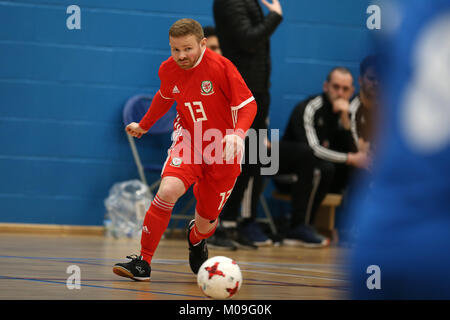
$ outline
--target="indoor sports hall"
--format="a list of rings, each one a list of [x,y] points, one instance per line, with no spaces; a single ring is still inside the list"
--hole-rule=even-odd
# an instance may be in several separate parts
[[[132,122],[139,123],[158,93],[162,82],[158,74],[161,63],[172,55],[168,32],[174,22],[183,18],[195,19],[204,27],[216,25],[212,0],[121,1],[85,0],[0,0],[0,232],[0,300],[211,300],[202,291],[190,267],[186,227],[195,216],[196,200],[192,187],[175,203],[170,220],[151,261],[151,281],[137,281],[114,274],[113,266],[140,254],[142,233],[149,233],[143,221],[160,185],[164,165],[179,166],[176,161],[165,164],[178,122],[177,103],[140,139],[133,137],[124,130]],[[445,270],[426,263],[434,259],[422,240],[416,247],[412,233],[427,239],[446,239],[437,236],[443,223],[429,223],[431,230],[396,232],[408,224],[397,221],[384,225],[383,215],[370,219],[372,212],[391,212],[381,206],[393,204],[392,213],[421,210],[419,189],[437,196],[448,195],[448,182],[435,185],[444,192],[433,192],[434,186],[414,182],[423,180],[443,178],[450,162],[442,155],[414,159],[414,148],[393,137],[386,151],[399,153],[388,158],[404,161],[396,170],[390,161],[387,169],[372,172],[401,181],[402,185],[383,195],[381,190],[374,202],[352,201],[355,193],[327,191],[316,209],[314,197],[325,174],[316,168],[307,209],[307,222],[321,240],[321,245],[297,245],[286,241],[297,195],[279,189],[279,182],[290,188],[303,179],[297,175],[274,172],[263,175],[257,186],[262,190],[256,201],[258,227],[269,241],[245,247],[238,240],[233,249],[216,246],[208,238],[209,257],[226,256],[238,263],[242,276],[241,287],[231,300],[346,300],[357,298],[409,297],[405,292],[389,291],[389,279],[398,279],[391,266],[396,259],[436,271],[436,278]],[[323,92],[333,68],[340,67],[352,80],[352,100],[361,90],[360,74],[363,58],[376,54],[378,37],[393,34],[402,23],[410,36],[399,37],[392,48],[400,51],[390,67],[393,87],[386,91],[390,99],[406,87],[401,85],[412,72],[401,70],[401,63],[433,54],[429,68],[418,68],[428,80],[413,82],[418,94],[407,101],[420,101],[417,110],[430,101],[448,102],[448,92],[435,85],[441,95],[438,100],[427,100],[428,91],[421,95],[421,83],[448,83],[443,72],[449,66],[438,61],[448,52],[448,41],[438,41],[439,19],[428,32],[431,39],[416,50],[411,43],[416,30],[426,30],[427,23],[408,22],[407,9],[430,20],[436,12],[446,12],[441,0],[427,6],[420,1],[411,1],[404,14],[385,3],[360,0],[229,0],[237,8],[248,8],[249,3],[261,7],[261,20],[282,7],[282,20],[270,35],[270,46],[263,46],[256,40],[250,53],[268,49],[270,60],[270,103],[267,132],[272,144],[271,164],[276,166],[278,141],[283,139],[294,109],[299,103]],[[448,127],[448,112],[433,109],[433,120],[421,122],[427,114],[406,117],[412,124],[410,137],[416,139],[424,152],[438,152],[448,146],[448,131],[435,129]],[[222,90],[206,78],[197,89],[204,97]],[[400,260],[401,254],[413,247],[424,250],[423,260]],[[339,157],[328,149],[330,142],[326,140],[318,143],[314,156]],[[436,205],[430,212],[449,212],[448,198],[427,201]],[[364,227],[372,226],[371,232],[357,232],[345,223],[354,218]],[[404,197],[408,210],[394,204],[409,187],[416,192]],[[386,256],[382,253],[393,244],[402,244],[402,252]],[[396,134],[395,125],[388,124],[382,134]],[[434,288],[429,291],[448,297],[448,289]],[[407,170],[423,161],[427,162],[423,170]],[[187,103],[193,118],[202,111]],[[172,94],[182,94],[183,88],[174,86]],[[231,194],[224,192],[220,209]],[[316,112],[319,102],[306,105]],[[328,121],[326,117],[316,120],[319,126]],[[375,245],[372,257],[368,255],[371,243]],[[353,130],[341,119],[338,125]],[[307,124],[307,114],[297,121]],[[425,283],[439,283],[434,277]],[[232,116],[237,119],[238,106]],[[311,129],[305,135],[311,140]],[[416,279],[417,273],[407,274]]]

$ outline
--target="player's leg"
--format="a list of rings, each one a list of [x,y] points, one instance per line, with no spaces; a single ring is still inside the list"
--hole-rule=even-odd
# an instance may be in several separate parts
[[[201,217],[196,210],[195,219],[191,220],[188,226],[187,235],[188,244],[189,248],[189,261],[191,269],[194,274],[197,274],[200,267],[208,258],[208,250],[206,242],[206,239],[212,236],[216,229],[218,223],[218,219],[210,219]]]
[[[147,281],[150,279],[151,269],[150,265],[154,253],[158,245],[163,234],[167,228],[170,220],[172,210],[175,203],[186,191],[185,183],[179,178],[168,176],[162,179],[159,189],[152,202],[146,214],[143,224],[141,238],[141,251],[140,256],[135,255],[126,257],[132,260],[127,263],[119,263],[114,266],[113,271],[117,275],[126,277],[140,281]]]
[[[186,191],[186,187],[184,182],[180,178],[171,176],[165,176],[162,180],[157,193],[154,198],[150,207],[146,214],[143,224],[141,240],[141,257],[150,264],[154,253],[164,232],[165,232],[170,221],[172,210],[176,202]]]
[[[200,169],[188,159],[184,159],[177,148],[179,146],[183,144],[183,140],[177,139],[169,150],[169,155],[166,161],[161,175],[162,179],[159,189],[144,219],[141,237],[141,249],[140,256],[128,256],[133,261],[126,263],[116,264],[113,270],[116,274],[138,280],[149,280],[151,270],[150,263],[162,236],[168,225],[170,220],[172,210],[176,202],[185,192],[196,179]]]
[[[194,223],[195,227],[193,231],[190,236],[190,242],[194,245],[198,244],[202,239],[206,239],[210,237],[214,232],[218,224],[218,219],[211,220],[211,219],[204,218],[199,215],[196,211],[195,216]]]
[[[238,166],[222,165],[219,170],[213,170],[211,166],[204,175],[194,186],[194,194],[197,200],[196,213],[195,219],[190,222],[188,229],[189,259],[191,269],[196,275],[201,265],[208,259],[208,252],[206,240],[213,235],[218,224],[218,218],[221,211],[232,191],[238,175],[240,171]]]

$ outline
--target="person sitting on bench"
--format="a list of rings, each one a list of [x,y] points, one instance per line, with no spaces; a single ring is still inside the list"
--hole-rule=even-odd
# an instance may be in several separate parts
[[[316,231],[312,226],[317,210],[327,193],[342,193],[349,181],[350,172],[352,167],[364,168],[369,165],[369,159],[366,153],[357,149],[352,136],[349,113],[350,99],[354,92],[352,73],[346,67],[336,67],[330,71],[324,84],[322,93],[308,98],[297,105],[292,112],[284,134],[280,142],[280,162],[278,174],[297,174],[298,180],[288,186],[291,197],[292,208],[290,226],[283,243],[289,245],[300,245],[306,247],[321,247],[329,245],[330,240]],[[280,188],[285,187],[279,183],[275,184]]]

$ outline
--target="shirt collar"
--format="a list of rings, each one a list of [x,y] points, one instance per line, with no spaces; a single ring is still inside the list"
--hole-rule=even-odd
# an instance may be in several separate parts
[[[193,69],[199,65],[202,60],[203,57],[206,50],[206,47],[205,47],[202,52],[198,60],[192,68],[189,69]]]

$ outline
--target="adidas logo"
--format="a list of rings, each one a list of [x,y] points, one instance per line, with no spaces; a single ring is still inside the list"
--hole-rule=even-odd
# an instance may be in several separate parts
[[[176,94],[174,93],[180,93],[180,92],[176,85],[175,85],[172,92],[172,93]]]
[[[147,228],[146,226],[142,226],[144,227],[142,228],[144,233],[150,234],[150,232]]]
[[[146,271],[142,268],[143,267],[138,266],[135,267],[141,275],[142,274]]]

